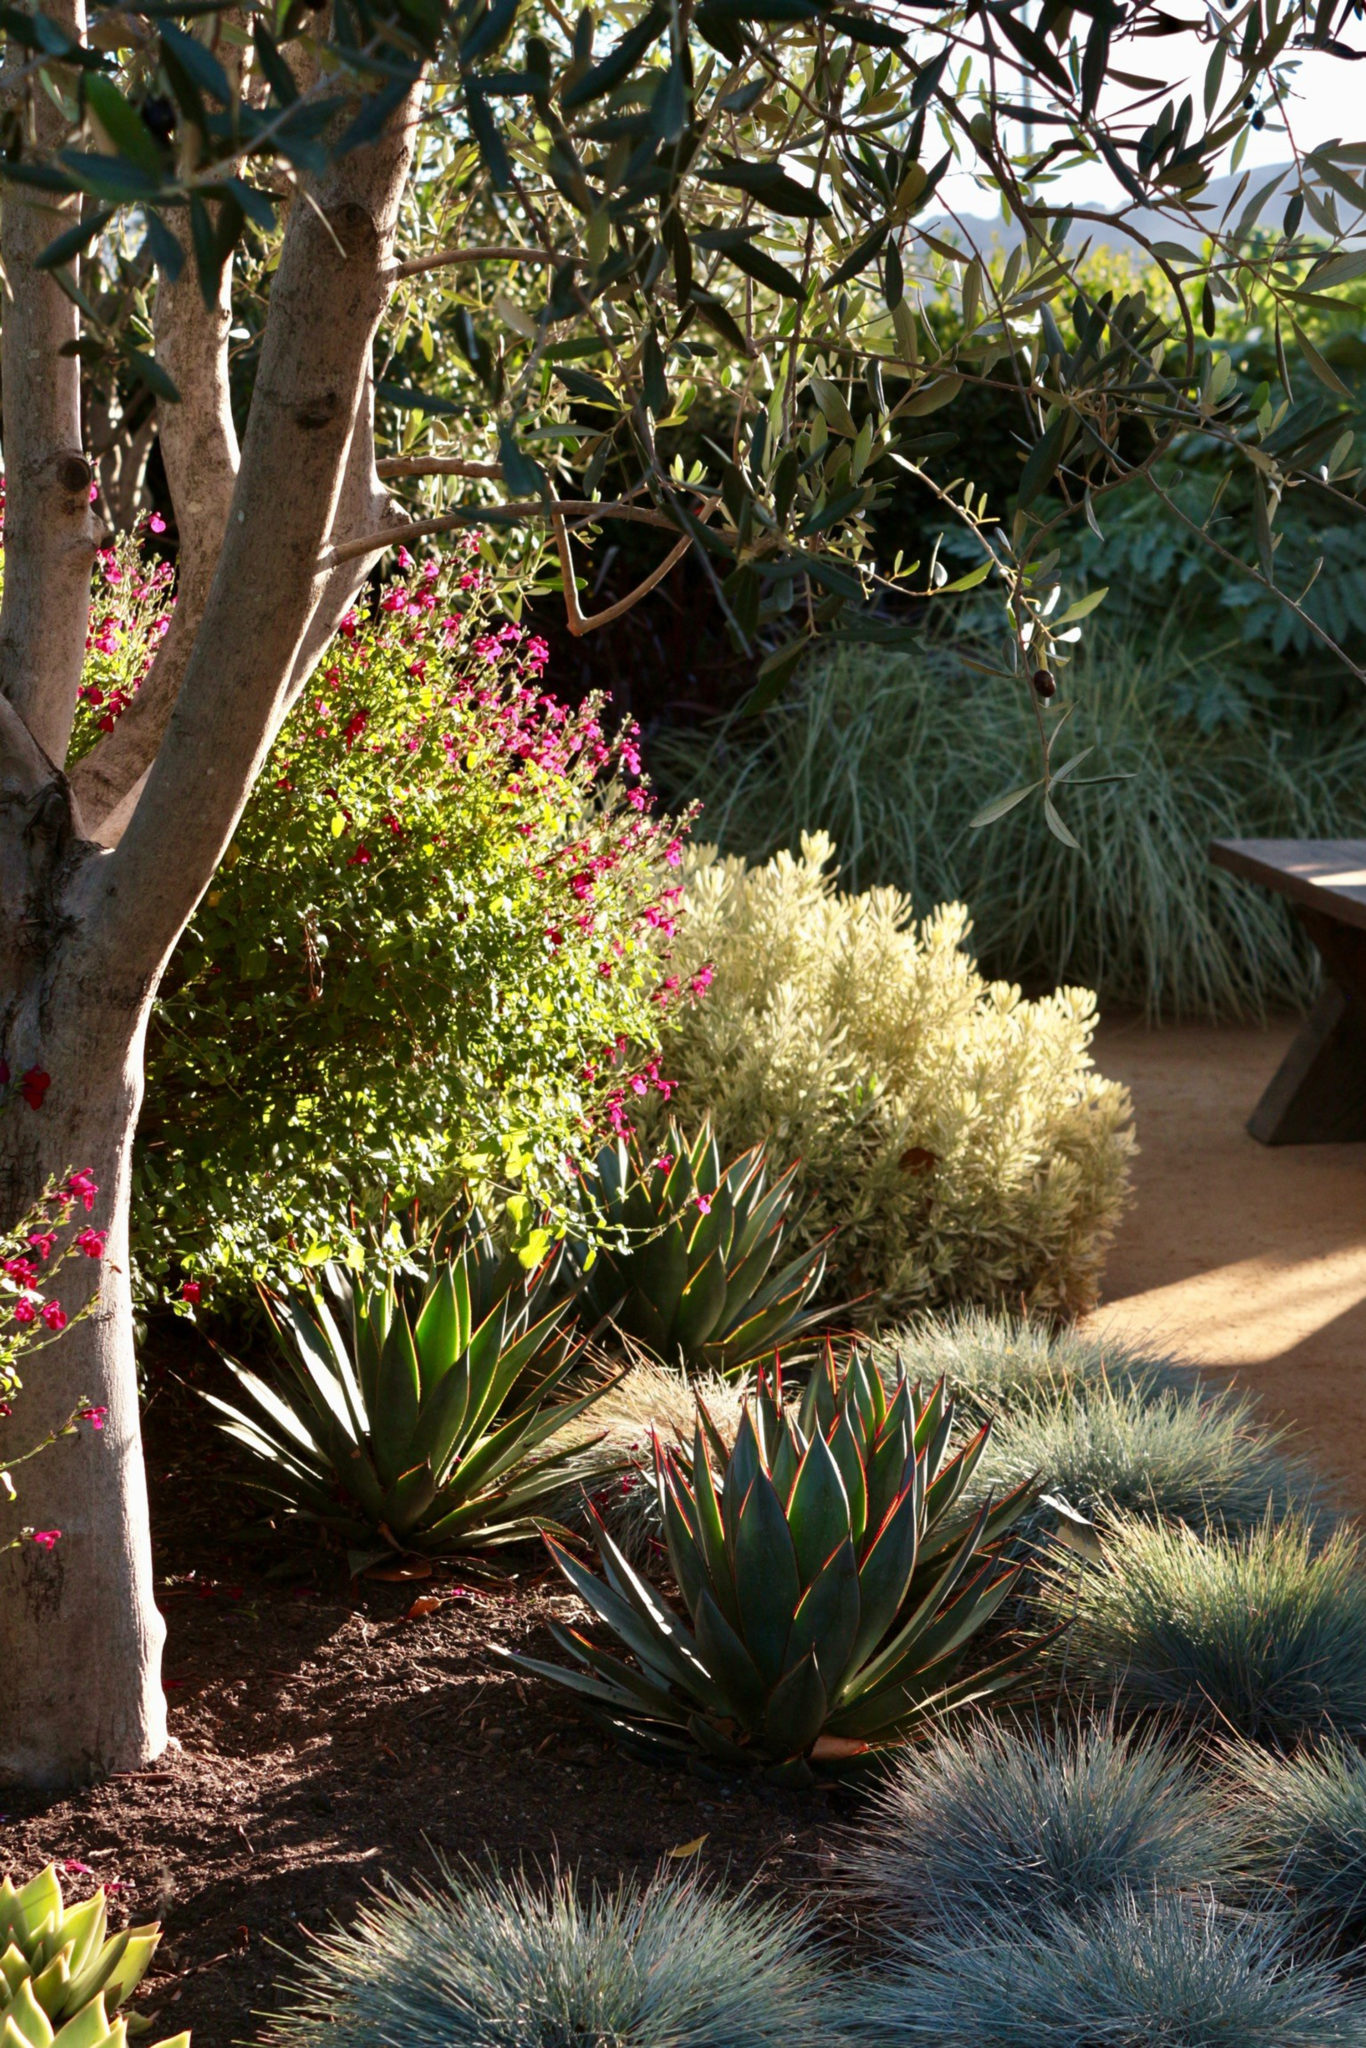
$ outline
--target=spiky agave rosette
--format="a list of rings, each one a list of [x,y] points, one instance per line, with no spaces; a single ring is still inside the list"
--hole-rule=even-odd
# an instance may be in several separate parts
[[[925,1399],[903,1378],[889,1394],[866,1356],[855,1351],[841,1379],[829,1350],[796,1408],[784,1403],[780,1377],[757,1385],[729,1454],[700,1402],[690,1465],[655,1439],[654,1475],[670,1564],[688,1624],[631,1564],[599,1520],[594,1531],[604,1576],[599,1578],[548,1535],[550,1552],[571,1587],[631,1656],[628,1664],[578,1629],[552,1623],[555,1638],[580,1669],[515,1656],[515,1664],[571,1688],[627,1742],[658,1754],[700,1753],[719,1765],[758,1765],[781,1780],[807,1782],[819,1767],[845,1768],[877,1749],[902,1742],[931,1717],[1004,1690],[1040,1646],[1033,1640],[965,1676],[960,1674],[967,1647],[1007,1598],[1021,1567],[1002,1561],[999,1547],[1030,1499],[1025,1485],[970,1515],[954,1511],[989,1439],[989,1423],[950,1455],[955,1413],[941,1381]]]
[[[0,1887],[0,2036],[8,2048],[125,2048],[130,2019],[117,2011],[142,1979],[161,1937],[156,1924],[107,1933],[107,1899],[102,1887],[78,1905],[66,1906],[55,1867],[50,1865],[18,1890],[7,1874]],[[188,2048],[190,2036],[185,2031],[159,2044],[159,2048]]]

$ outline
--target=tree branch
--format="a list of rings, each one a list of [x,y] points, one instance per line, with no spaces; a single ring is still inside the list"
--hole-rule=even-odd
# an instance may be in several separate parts
[[[466,528],[484,518],[523,518],[577,515],[579,525],[592,525],[603,519],[630,521],[678,532],[675,522],[656,510],[622,502],[601,503],[589,500],[552,500],[547,503],[535,499],[490,506],[472,506],[464,510],[423,520],[402,521],[386,533],[372,533],[328,546],[320,560],[320,566],[327,569],[367,552],[377,554],[402,542]]]
[[[174,710],[141,797],[117,848],[96,866],[92,887],[99,931],[94,950],[123,969],[157,974],[224,852],[313,642],[312,628],[329,635],[336,617],[317,617],[332,587],[319,576],[325,541],[337,524],[350,456],[364,409],[374,337],[391,289],[393,236],[412,154],[417,91],[400,106],[380,141],[340,158],[308,203],[295,203],[272,288],[252,403],[226,537]]]
[[[418,477],[430,475],[452,475],[464,478],[502,480],[503,472],[501,463],[477,461],[451,457],[386,457],[377,462],[377,473],[380,478]]]
[[[0,257],[6,285],[0,346],[3,381],[3,441],[6,485],[4,593],[0,611],[0,691],[10,700],[52,762],[63,762],[73,722],[87,635],[91,568],[103,531],[89,503],[93,471],[82,450],[79,358],[73,352],[80,330],[79,311],[50,274],[34,269],[35,258],[76,218],[81,202],[7,182],[0,205]],[[0,87],[39,156],[46,157],[68,139],[65,116],[36,81],[18,82],[12,54]],[[76,39],[84,35],[84,0],[53,0],[50,15]]]
[[[664,559],[628,595],[595,615],[586,616],[579,606],[576,577],[569,535],[562,517],[557,507],[552,513],[552,527],[561,566],[568,626],[573,637],[580,637],[611,623],[628,612],[657,586],[693,545],[692,535],[684,535]],[[717,501],[713,497],[699,513],[699,518],[707,517]]]
[[[105,844],[115,844],[168,725],[205,609],[228,521],[240,458],[230,399],[228,338],[231,321],[232,263],[223,265],[215,306],[206,308],[187,234],[181,237],[187,260],[177,283],[160,277],[154,312],[157,359],[180,391],[180,403],[158,403],[159,438],[180,539],[175,605],[167,633],[134,700],[117,723],[72,769],[72,781],[88,830]]]
[[[394,266],[393,275],[399,279],[421,274],[443,267],[476,264],[485,261],[523,262],[558,265],[572,260],[567,254],[534,246],[508,245],[496,245],[485,247],[454,247],[400,262]]]

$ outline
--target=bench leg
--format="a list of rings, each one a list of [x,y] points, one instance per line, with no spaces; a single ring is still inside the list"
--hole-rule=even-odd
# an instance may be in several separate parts
[[[1366,1022],[1359,1008],[1336,982],[1326,980],[1312,1010],[1246,1126],[1253,1137],[1268,1145],[1366,1140]]]
[[[1340,923],[1307,906],[1297,906],[1297,915],[1321,957],[1325,974],[1320,995],[1248,1124],[1250,1134],[1265,1144],[1366,1141],[1366,931]]]

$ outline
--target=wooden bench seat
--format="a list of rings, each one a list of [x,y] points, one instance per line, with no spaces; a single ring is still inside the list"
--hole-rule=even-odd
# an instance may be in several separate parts
[[[1267,1144],[1334,1142],[1366,1139],[1366,840],[1247,840],[1215,841],[1209,851],[1213,863],[1286,896],[1322,959],[1323,983],[1313,1009],[1249,1121],[1250,1134]]]

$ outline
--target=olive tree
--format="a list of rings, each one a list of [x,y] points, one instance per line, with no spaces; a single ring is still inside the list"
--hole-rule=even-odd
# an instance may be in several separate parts
[[[0,1144],[4,1222],[73,1165],[97,1180],[107,1236],[95,1312],[74,1323],[29,1391],[39,1423],[91,1402],[108,1420],[35,1467],[24,1512],[62,1540],[5,1554],[0,1772],[40,1784],[142,1765],[166,1739],[126,1265],[129,1168],[148,1015],[167,959],[228,844],[275,734],[368,572],[394,543],[477,520],[533,528],[553,551],[573,631],[602,624],[578,590],[575,537],[621,520],[658,526],[668,550],[630,603],[694,550],[769,693],[820,633],[894,639],[906,630],[878,599],[989,583],[1001,599],[1001,661],[1039,711],[1038,791],[1062,831],[1046,680],[1077,614],[1058,587],[1055,535],[1194,430],[1224,439],[1256,480],[1253,571],[1274,587],[1276,506],[1305,476],[1349,499],[1357,481],[1341,386],[1296,321],[1366,267],[1345,236],[1363,207],[1359,145],[1299,154],[1276,194],[1243,184],[1226,207],[1201,196],[1253,123],[1281,119],[1297,47],[1344,52],[1353,0],[1246,0],[1191,16],[1208,64],[1193,96],[1152,81],[1176,17],[1144,0],[916,0],[610,0],[571,19],[554,0],[152,1],[138,9],[57,0],[4,7],[1,353],[6,510],[0,645],[1,1050],[8,1077]],[[179,538],[175,619],[132,706],[93,749],[70,755],[100,519],[91,494],[117,390],[128,422],[126,480],[158,439]],[[1071,163],[1116,181],[1097,214],[1157,209],[1164,233],[1136,237],[1165,281],[1160,295],[1089,293],[1076,268],[1091,212],[1051,199],[1056,169]],[[967,573],[875,557],[870,523],[898,471],[914,473],[980,549]],[[976,384],[1015,394],[1020,482],[1009,508],[985,504],[952,429],[955,404]],[[1204,342],[1217,303],[1257,292],[1277,307],[1281,387],[1241,393]],[[1005,258],[952,231],[940,188],[954,167],[974,168],[1021,232]],[[699,464],[669,452],[690,402],[720,392],[728,427]],[[455,346],[463,368],[422,385],[421,364]],[[77,1308],[98,1262],[63,1274]]]

